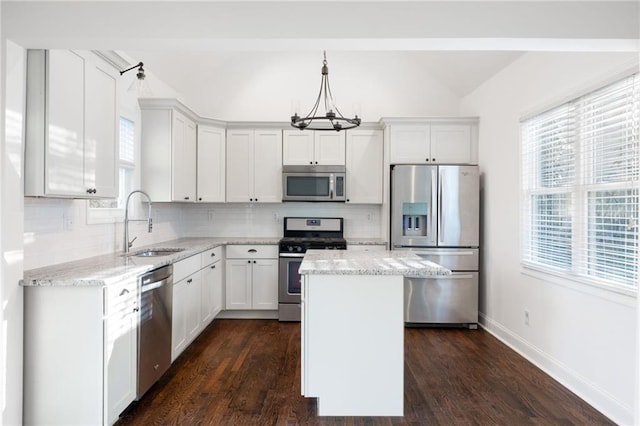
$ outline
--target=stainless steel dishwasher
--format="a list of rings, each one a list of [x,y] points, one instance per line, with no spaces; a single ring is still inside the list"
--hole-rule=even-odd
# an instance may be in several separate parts
[[[140,277],[139,284],[140,305],[138,335],[138,365],[137,394],[136,399],[140,399],[146,392],[170,367],[171,361],[172,307],[173,275],[173,268],[171,264],[146,273]]]

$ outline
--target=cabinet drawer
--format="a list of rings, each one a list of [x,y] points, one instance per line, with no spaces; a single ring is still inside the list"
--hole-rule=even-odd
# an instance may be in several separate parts
[[[106,296],[105,311],[106,317],[114,316],[120,313],[123,316],[131,312],[132,308],[136,305],[138,293],[138,279],[130,279],[132,280],[122,282],[105,287]]]
[[[201,253],[201,267],[203,268],[211,264],[221,260],[223,255],[222,252],[222,246],[221,246],[205,251]]]
[[[198,254],[179,261],[173,264],[173,280],[174,284],[194,273],[201,269],[201,258],[200,254]]]
[[[228,258],[278,258],[278,245],[228,245],[226,248],[226,257]]]

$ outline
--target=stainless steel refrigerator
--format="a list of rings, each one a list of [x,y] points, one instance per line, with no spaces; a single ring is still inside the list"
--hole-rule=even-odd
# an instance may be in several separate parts
[[[405,322],[409,324],[453,324],[477,328],[478,316],[479,225],[479,171],[477,166],[435,165],[431,166],[413,165],[392,165],[391,178],[391,245],[394,250],[409,250],[426,259],[444,266],[453,271],[450,276],[434,278],[405,277]]]

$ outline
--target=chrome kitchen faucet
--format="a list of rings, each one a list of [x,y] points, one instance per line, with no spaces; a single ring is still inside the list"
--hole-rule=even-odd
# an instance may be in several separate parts
[[[152,231],[151,204],[152,205],[151,199],[147,193],[141,190],[133,190],[127,197],[125,205],[124,232],[124,253],[128,253],[133,243],[137,237],[135,237],[129,242],[129,233],[128,226],[130,221],[146,221],[148,224],[148,232],[151,233]],[[128,214],[129,201],[131,197],[134,193],[139,193],[143,195],[147,198],[148,202],[148,214],[146,219],[129,219]]]

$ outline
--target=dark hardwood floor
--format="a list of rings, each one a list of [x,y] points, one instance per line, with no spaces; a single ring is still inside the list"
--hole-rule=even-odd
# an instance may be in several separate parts
[[[410,328],[405,330],[405,417],[316,417],[316,400],[303,398],[300,394],[300,323],[280,323],[274,320],[215,320],[175,362],[165,376],[140,400],[127,409],[117,425],[422,425],[560,425],[613,424],[604,416],[485,331],[481,330]]]

